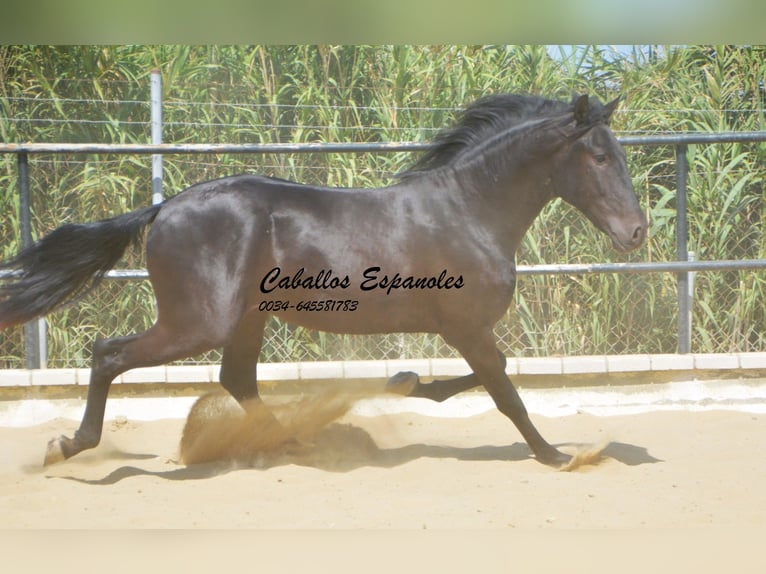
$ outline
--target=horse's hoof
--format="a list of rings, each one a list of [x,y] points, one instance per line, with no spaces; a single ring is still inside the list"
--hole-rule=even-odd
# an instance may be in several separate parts
[[[561,470],[566,468],[571,462],[573,457],[560,451],[553,449],[552,452],[547,452],[544,454],[536,454],[535,456],[538,461],[548,466]]]
[[[62,441],[65,437],[62,436],[57,438],[51,439],[48,443],[45,457],[43,465],[46,467],[63,461],[67,458],[63,452]]]
[[[405,396],[409,396],[419,384],[419,377],[416,373],[409,371],[405,372],[400,372],[391,377],[387,383],[385,388],[385,392]]]

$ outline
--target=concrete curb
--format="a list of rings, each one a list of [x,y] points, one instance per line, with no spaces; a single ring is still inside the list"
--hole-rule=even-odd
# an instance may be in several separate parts
[[[709,354],[655,354],[529,358],[508,358],[506,371],[509,376],[540,375],[557,376],[570,375],[635,374],[680,371],[707,371],[747,374],[766,370],[766,352],[751,353]],[[259,382],[313,381],[335,379],[386,379],[400,371],[415,371],[425,380],[434,377],[454,377],[468,374],[470,370],[463,359],[407,359],[374,361],[326,361],[259,364]],[[164,366],[135,369],[127,372],[115,380],[115,384],[170,384],[217,383],[220,365],[202,365]],[[70,369],[33,370],[15,369],[0,370],[0,389],[32,387],[88,385],[90,369]]]

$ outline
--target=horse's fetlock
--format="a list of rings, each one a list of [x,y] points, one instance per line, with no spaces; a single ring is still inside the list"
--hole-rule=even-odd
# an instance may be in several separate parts
[[[100,443],[101,433],[83,432],[79,430],[76,431],[72,442],[76,445],[77,451],[79,451],[96,447]]]

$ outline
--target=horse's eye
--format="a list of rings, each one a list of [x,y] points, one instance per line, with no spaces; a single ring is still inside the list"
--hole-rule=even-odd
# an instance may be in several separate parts
[[[604,154],[598,154],[594,156],[595,162],[601,165],[607,162],[607,156]]]

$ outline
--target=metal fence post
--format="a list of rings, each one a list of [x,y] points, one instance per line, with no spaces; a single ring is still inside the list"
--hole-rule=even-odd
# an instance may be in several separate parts
[[[691,337],[693,321],[693,315],[692,311],[694,307],[694,302],[695,296],[694,291],[695,289],[696,271],[688,271],[688,288],[687,297],[689,313],[688,314],[688,330],[689,336],[688,338],[690,351],[691,353]],[[688,254],[688,262],[696,262],[696,255],[694,251],[690,251]]]
[[[37,369],[44,368],[46,361],[46,353],[47,347],[45,339],[47,330],[44,317],[25,324],[23,328],[24,332],[24,349],[26,369]],[[18,153],[19,196],[20,226],[22,248],[26,248],[34,244],[31,230],[31,203],[29,182],[28,153]]]
[[[676,199],[677,221],[676,229],[677,261],[689,261],[688,245],[687,202],[687,185],[688,166],[687,147],[684,143],[676,146]],[[689,295],[689,274],[686,270],[677,274],[678,328],[678,352],[684,354],[691,352],[691,303]]]
[[[151,132],[152,144],[162,144],[162,81],[160,71],[155,69],[151,74]],[[163,202],[163,154],[152,154],[152,204],[158,204]]]

